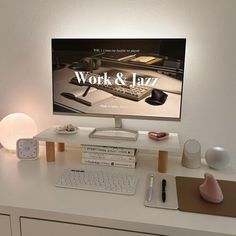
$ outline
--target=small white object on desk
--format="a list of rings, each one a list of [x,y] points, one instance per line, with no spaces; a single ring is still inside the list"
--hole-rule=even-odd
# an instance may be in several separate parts
[[[149,186],[147,192],[147,201],[150,202],[151,202],[153,193],[153,185],[154,175],[152,174],[150,175],[150,179]]]
[[[206,153],[205,156],[206,161],[209,166],[214,169],[219,169],[217,170],[223,169],[227,167],[230,161],[230,157],[227,151],[222,147],[211,147],[213,148],[209,148]]]
[[[55,130],[56,133],[59,134],[74,134],[78,132],[78,128],[77,127],[72,125],[73,124],[68,124],[68,125],[56,127]]]
[[[147,186],[145,198],[144,205],[148,207],[160,208],[173,209],[178,209],[178,202],[177,198],[176,181],[175,176],[166,174],[156,173],[152,173],[147,176]]]
[[[194,169],[202,167],[201,166],[201,146],[199,142],[197,140],[193,139],[190,139],[185,142],[183,151],[182,160],[182,165],[188,168]]]
[[[37,140],[30,138],[32,139],[19,139],[17,142],[17,156],[19,159],[26,160],[34,160],[38,158],[39,148],[39,144]]]

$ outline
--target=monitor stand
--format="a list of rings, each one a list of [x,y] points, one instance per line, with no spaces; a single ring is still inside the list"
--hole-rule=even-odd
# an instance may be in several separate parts
[[[109,128],[95,128],[89,135],[90,138],[111,139],[120,140],[125,140],[136,141],[138,136],[138,132],[136,131],[122,128],[122,119],[119,117],[114,117],[115,119],[115,127]]]

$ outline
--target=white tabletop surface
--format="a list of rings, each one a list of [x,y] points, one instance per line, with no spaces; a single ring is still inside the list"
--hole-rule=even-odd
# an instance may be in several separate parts
[[[152,156],[139,153],[137,168],[131,169],[82,165],[80,162],[80,149],[73,149],[67,150],[63,153],[56,153],[56,161],[52,163],[46,163],[44,147],[41,147],[40,156],[38,160],[32,161],[19,161],[15,155],[0,148],[0,213],[3,209],[5,213],[15,208],[22,212],[21,215],[39,218],[53,219],[70,222],[104,226],[159,234],[170,235],[236,235],[236,218],[216,216],[183,212],[176,210],[170,210],[154,208],[148,208],[144,206],[145,179],[148,173],[156,170],[156,159]],[[77,168],[96,169],[103,168],[122,173],[131,173],[138,176],[139,182],[135,196],[128,196],[85,191],[69,189],[57,188],[53,186],[65,168]],[[174,158],[170,157],[168,172],[174,175],[178,175],[202,177],[206,171],[213,174],[220,179],[236,180],[236,170],[230,167],[221,171],[215,171],[204,165],[199,169],[187,169],[181,166],[180,162],[180,158]]]

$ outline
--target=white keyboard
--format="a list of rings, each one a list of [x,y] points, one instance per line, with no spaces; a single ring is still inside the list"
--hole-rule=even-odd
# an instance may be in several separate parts
[[[106,171],[90,170],[68,169],[67,168],[56,184],[56,187],[69,188],[84,190],[104,192],[111,193],[129,195],[134,195],[136,190],[138,179],[135,175],[122,174],[114,173]]]

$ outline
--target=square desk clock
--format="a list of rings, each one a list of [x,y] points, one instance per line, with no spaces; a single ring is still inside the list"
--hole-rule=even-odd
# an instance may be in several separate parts
[[[39,143],[38,141],[31,138],[23,138],[25,139],[20,139],[18,140],[16,145],[17,147],[17,157],[20,159],[29,160],[33,160],[38,158],[39,148]]]

